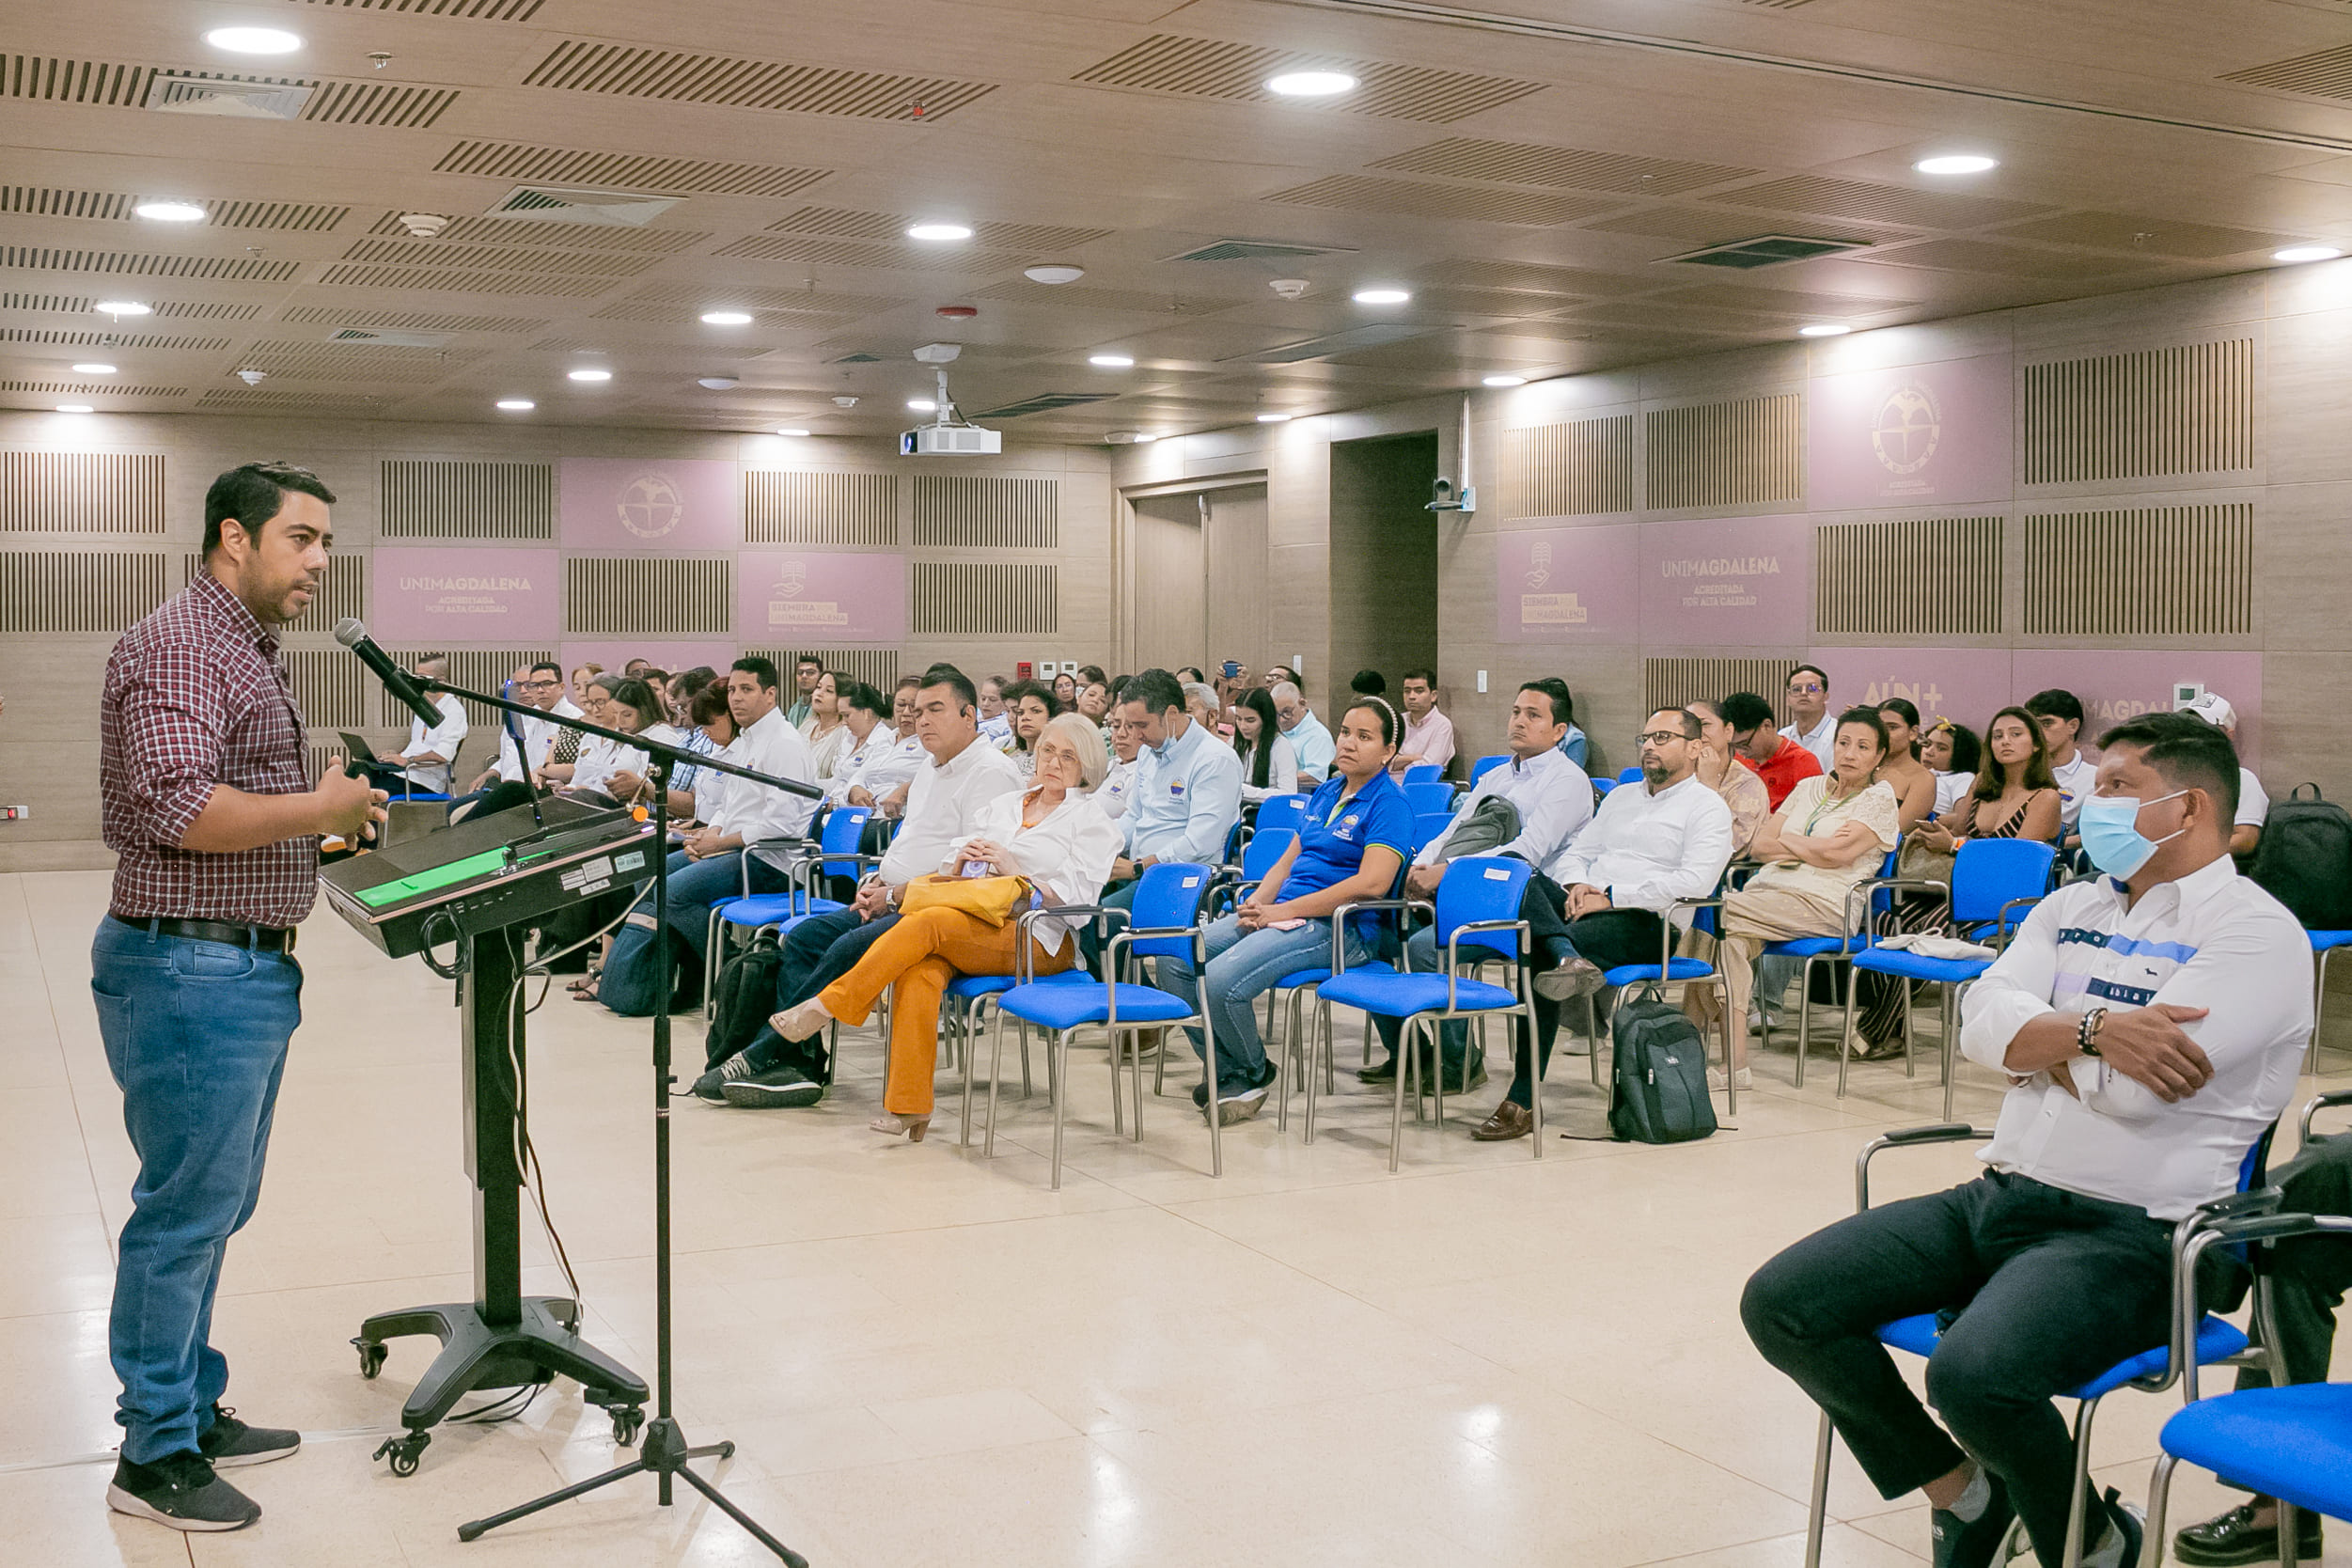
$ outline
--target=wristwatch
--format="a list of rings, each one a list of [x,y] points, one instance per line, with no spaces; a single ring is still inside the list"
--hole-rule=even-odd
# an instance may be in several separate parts
[[[2082,1015],[2078,1029],[2078,1046],[2081,1055],[2097,1059],[2101,1054],[2097,1046],[2096,1039],[2108,1011],[2105,1007],[2093,1007]]]

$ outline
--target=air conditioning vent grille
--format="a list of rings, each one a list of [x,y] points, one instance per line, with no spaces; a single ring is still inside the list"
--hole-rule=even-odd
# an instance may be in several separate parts
[[[1736,270],[1748,270],[1868,248],[1871,242],[1771,234],[1716,244],[1664,259],[1670,262]]]

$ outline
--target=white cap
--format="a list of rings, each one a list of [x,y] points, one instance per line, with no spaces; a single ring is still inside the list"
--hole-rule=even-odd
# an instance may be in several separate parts
[[[2190,713],[2227,732],[2234,730],[2236,721],[2236,714],[2231,703],[2219,693],[2207,692],[2184,706],[2181,711]]]

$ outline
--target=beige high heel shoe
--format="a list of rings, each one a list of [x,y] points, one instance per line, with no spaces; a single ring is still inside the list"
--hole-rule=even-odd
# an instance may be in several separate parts
[[[930,1115],[917,1116],[902,1116],[886,1111],[869,1123],[871,1129],[884,1135],[895,1137],[903,1134],[911,1143],[919,1143],[925,1137],[932,1119]]]

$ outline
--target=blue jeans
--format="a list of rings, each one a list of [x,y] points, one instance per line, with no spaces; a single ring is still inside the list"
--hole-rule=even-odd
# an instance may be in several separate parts
[[[743,895],[743,851],[738,850],[697,861],[681,850],[671,853],[668,861],[669,924],[686,937],[698,956],[703,953],[707,940],[711,908]],[[754,895],[783,891],[789,882],[784,872],[755,856],[749,862],[749,886]],[[649,884],[640,907],[651,909],[651,891]]]
[[[300,1018],[301,970],[291,957],[233,945],[160,935],[108,917],[94,939],[92,990],[108,1065],[123,1094],[125,1125],[141,1165],[133,1188],[134,1211],[121,1231],[110,1330],[110,1358],[123,1388],[116,1419],[125,1430],[122,1457],[147,1465],[177,1450],[194,1450],[228,1383],[227,1362],[209,1342],[211,1319],[227,1240],[248,1221],[258,1200],[274,1105],[290,1036]]]
[[[1205,1008],[1189,957],[1158,959],[1163,988],[1205,1014],[1215,1035],[1219,1096],[1253,1089],[1267,1076],[1265,1054],[1252,1001],[1292,972],[1329,965],[1331,950],[1331,920],[1314,918],[1294,931],[1264,928],[1245,933],[1236,915],[1229,914],[1211,924],[1205,933],[1207,995]],[[1347,940],[1347,960],[1352,964],[1369,959],[1372,950],[1352,932]],[[1187,1029],[1197,1053],[1203,1048],[1200,1030]]]

